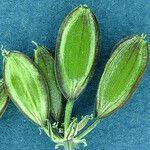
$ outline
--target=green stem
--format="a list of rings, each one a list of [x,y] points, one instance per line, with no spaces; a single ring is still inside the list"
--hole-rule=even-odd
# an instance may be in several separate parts
[[[74,102],[72,100],[68,100],[66,106],[65,113],[64,126],[64,130],[66,131],[69,126],[72,112]]]
[[[50,137],[53,142],[57,142],[58,140],[58,142],[62,141],[61,137],[57,135],[54,133],[53,134],[53,135],[50,134],[48,128],[44,127],[46,128],[43,128],[44,132],[46,133],[48,137]]]
[[[64,149],[67,150],[74,150],[74,144],[72,140],[68,141],[65,141],[64,144]]]
[[[79,140],[86,136],[86,135],[90,132],[100,123],[100,119],[99,118],[97,119],[86,129],[80,134],[77,136],[78,141]]]

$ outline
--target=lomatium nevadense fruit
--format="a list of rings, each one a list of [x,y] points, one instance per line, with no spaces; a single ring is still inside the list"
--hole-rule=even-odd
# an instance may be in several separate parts
[[[74,9],[64,20],[61,26],[60,27],[57,39],[56,48],[56,63],[55,67],[56,71],[56,75],[59,87],[64,96],[67,100],[64,122],[64,128],[66,132],[68,127],[69,127],[73,105],[74,102],[81,93],[86,86],[88,82],[92,75],[93,69],[94,64],[98,49],[99,41],[99,29],[98,24],[96,18],[89,8],[85,5],[80,5],[80,6]],[[67,134],[67,132],[64,133]]]
[[[21,53],[16,51],[9,53],[5,55],[4,62],[4,79],[6,86],[8,92],[11,99],[15,104],[21,111],[24,114],[35,123],[39,125],[40,126],[45,126],[47,118],[48,118],[48,100],[47,87],[44,80],[43,76],[39,73],[39,71],[28,57]]]
[[[40,46],[36,44],[36,47],[34,51],[34,61],[38,66],[39,68],[42,72],[46,81],[48,86],[49,98],[49,106],[50,116],[56,121],[60,121],[63,115],[64,105],[64,99],[63,101],[62,95],[57,85],[57,82],[55,77],[54,66],[54,60],[51,54],[49,53],[48,49],[42,46]]]
[[[81,5],[73,10],[64,20],[60,28],[57,41],[56,50],[56,74],[60,89],[64,95],[68,100],[73,101],[78,97],[87,84],[93,71],[93,67],[98,48],[99,38],[99,33],[98,24],[95,17],[91,11],[87,6],[83,5]]]
[[[96,104],[96,112],[98,117],[104,117],[110,114],[114,111],[119,108],[129,99],[131,95],[135,90],[143,74],[149,59],[148,52],[149,51],[147,42],[145,39],[144,35],[140,36],[134,36],[124,40],[119,43],[115,48],[113,53],[111,57],[107,63],[103,74],[100,81],[99,88],[97,93]]]
[[[2,78],[0,81],[0,118],[2,116],[7,106],[8,99],[7,92],[6,92],[3,80]]]
[[[86,86],[92,74],[99,43],[99,31],[98,24],[95,17],[89,8],[85,5],[81,5],[74,9],[64,20],[60,28],[56,45],[56,55],[54,60],[46,48],[35,43],[36,47],[34,53],[34,62],[22,53],[16,51],[12,52],[7,52],[6,50],[2,50],[4,55],[4,77],[3,75],[4,83],[0,81],[0,113],[3,113],[8,99],[7,94],[8,94],[10,98],[23,113],[35,123],[39,125],[45,132],[56,144],[55,149],[59,148],[59,146],[63,146],[65,150],[73,150],[78,147],[79,144],[83,144],[83,146],[87,146],[86,139],[83,138],[98,125],[101,121],[103,119],[122,106],[130,97],[135,90],[145,70],[149,57],[149,50],[147,41],[145,39],[145,35],[138,36],[138,35],[127,38],[118,43],[113,53],[107,63],[101,78],[97,92],[95,108],[94,111],[96,115],[94,119],[93,114],[84,116],[80,119],[76,117],[72,117],[73,104]],[[64,101],[62,98],[62,93],[66,99],[66,105],[64,105]],[[93,119],[89,127],[88,122]],[[61,117],[65,114],[63,120]]]

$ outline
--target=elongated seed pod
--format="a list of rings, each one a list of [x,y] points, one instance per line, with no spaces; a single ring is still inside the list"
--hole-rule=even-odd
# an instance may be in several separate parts
[[[0,116],[1,118],[6,109],[8,101],[8,96],[6,91],[5,88],[3,80],[1,78],[0,83]]]
[[[38,66],[39,68],[42,72],[44,76],[48,86],[49,96],[49,105],[50,111],[49,109],[50,114],[54,119],[55,121],[59,121],[61,118],[63,113],[64,107],[64,100],[62,99],[62,95],[58,87],[55,76],[54,67],[54,60],[52,56],[46,48],[42,46],[38,46],[35,48],[34,55],[34,61]]]
[[[80,94],[86,86],[91,76],[93,71],[93,67],[98,48],[99,35],[99,31],[98,24],[95,17],[88,7],[84,5],[81,5],[75,9],[66,17],[61,26],[59,31],[56,48],[56,74],[60,89],[66,98],[74,101]]]
[[[147,41],[146,41],[144,36],[143,35],[141,36],[134,36],[124,40],[117,45],[111,57],[107,63],[104,72],[100,81],[98,90],[97,94],[96,105],[96,113],[98,117],[105,117],[107,116],[117,109],[123,106],[124,103],[128,100],[131,95],[135,90],[142,76],[148,62],[148,46]]]
[[[48,100],[47,87],[44,80],[43,76],[41,75],[39,71],[28,57],[21,53],[16,51],[12,52],[11,52],[5,56],[4,61],[4,79],[6,86],[8,92],[10,97],[14,103],[19,109],[19,110],[35,123],[39,125],[40,126],[44,126],[48,117]]]

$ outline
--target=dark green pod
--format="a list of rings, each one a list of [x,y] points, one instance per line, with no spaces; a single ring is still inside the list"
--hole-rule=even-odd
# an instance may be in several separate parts
[[[146,40],[145,40],[143,35],[141,36],[134,36],[124,40],[117,45],[111,57],[107,63],[104,72],[100,81],[98,90],[97,94],[96,105],[96,113],[98,117],[103,117],[107,116],[117,109],[123,106],[124,103],[129,99],[131,95],[135,90],[143,74],[145,69],[148,62],[148,45]]]
[[[89,80],[91,75],[92,75],[94,63],[98,48],[99,42],[99,31],[98,24],[95,17],[91,11],[88,7],[84,5],[81,5],[75,9],[66,17],[61,26],[59,32],[57,40],[56,51],[56,74],[60,89],[66,98],[74,101],[80,94],[86,86]]]
[[[46,48],[42,46],[37,46],[34,52],[34,61],[38,66],[39,68],[42,72],[46,81],[48,86],[49,96],[49,104],[50,111],[49,109],[50,114],[54,119],[55,121],[59,121],[61,118],[63,113],[64,107],[64,100],[62,99],[62,95],[57,85],[56,78],[55,79],[54,64],[54,60],[52,56]]]
[[[48,100],[47,87],[43,77],[39,71],[34,65],[33,63],[28,57],[21,53],[16,51],[17,52],[11,52],[5,56],[4,61],[4,81],[6,85],[7,90],[9,94],[9,96],[14,103],[19,109],[19,110],[35,123],[39,125],[39,126],[43,126],[45,125],[48,118]]]
[[[5,88],[3,80],[1,78],[0,83],[0,116],[1,118],[6,109],[8,101],[8,96],[6,91]]]

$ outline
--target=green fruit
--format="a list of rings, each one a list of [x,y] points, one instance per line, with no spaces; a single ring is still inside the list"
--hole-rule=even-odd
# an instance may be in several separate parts
[[[50,114],[54,119],[55,121],[59,121],[61,118],[63,113],[64,107],[64,100],[62,99],[62,95],[58,87],[55,76],[54,67],[54,60],[52,56],[46,48],[42,46],[37,46],[34,52],[34,61],[42,72],[46,81],[48,86],[49,96],[49,110]]]
[[[40,126],[45,126],[46,122],[48,118],[48,111],[49,109],[48,104],[48,100],[47,87],[43,78],[39,71],[28,57],[21,53],[16,51],[17,52],[11,52],[5,56],[4,61],[4,79],[6,86],[8,92],[11,99],[21,112],[25,114],[27,117]]]
[[[111,57],[107,63],[103,74],[99,84],[96,101],[96,113],[99,118],[107,116],[110,114],[114,111],[123,106],[124,103],[129,99],[131,95],[135,90],[145,70],[146,66],[147,65],[149,56],[148,55],[148,45],[146,41],[144,36],[140,36],[134,36],[124,40],[117,45]]]
[[[74,101],[80,94],[86,86],[92,74],[93,70],[94,63],[98,48],[99,42],[99,33],[98,24],[94,15],[88,7],[84,5],[80,5],[80,6],[73,10],[64,20],[60,28],[57,41],[56,50],[56,74],[59,85],[60,88],[65,97],[71,101]]]

